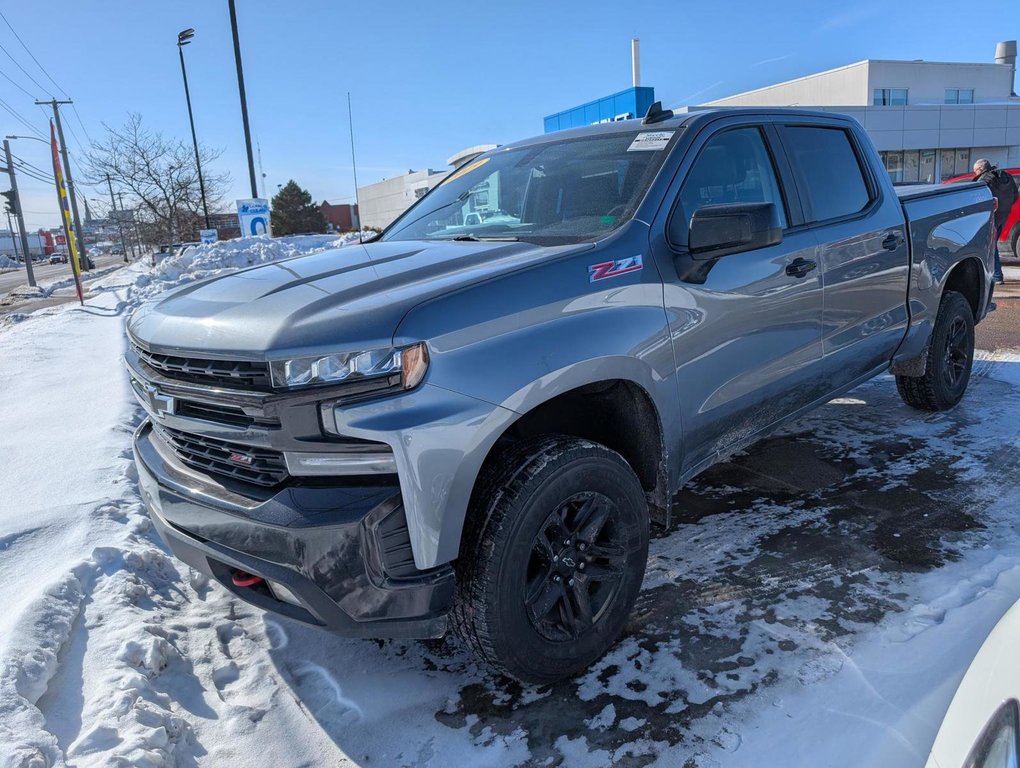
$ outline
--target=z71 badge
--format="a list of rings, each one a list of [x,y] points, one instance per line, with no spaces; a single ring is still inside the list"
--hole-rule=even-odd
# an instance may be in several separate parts
[[[614,277],[632,272],[641,270],[643,268],[642,255],[637,255],[613,261],[609,261],[589,266],[589,277],[591,283],[601,280]]]

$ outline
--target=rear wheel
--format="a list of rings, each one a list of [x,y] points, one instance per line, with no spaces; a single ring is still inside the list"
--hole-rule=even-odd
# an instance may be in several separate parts
[[[515,451],[496,473],[482,480],[490,490],[472,508],[458,565],[454,625],[458,633],[481,658],[500,671],[529,683],[547,683],[582,671],[607,651],[624,627],[643,579],[648,547],[648,515],[644,492],[632,469],[620,455],[592,441],[559,437],[540,439]]]
[[[942,296],[927,355],[924,375],[918,377],[896,376],[897,387],[902,399],[910,406],[926,411],[943,411],[954,407],[963,396],[968,385],[972,366],[975,343],[973,311],[962,294],[954,291],[946,291]]]

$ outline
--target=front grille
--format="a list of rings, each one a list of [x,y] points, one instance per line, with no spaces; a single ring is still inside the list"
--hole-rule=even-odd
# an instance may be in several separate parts
[[[287,478],[288,474],[282,453],[273,450],[243,445],[186,433],[159,425],[153,424],[155,431],[183,463],[194,468],[266,487],[275,486]],[[249,458],[251,463],[245,463]]]
[[[202,384],[214,384],[233,388],[266,391],[272,390],[268,364],[259,362],[216,360],[178,356],[150,352],[133,343],[133,350],[140,360],[152,369],[170,378]]]

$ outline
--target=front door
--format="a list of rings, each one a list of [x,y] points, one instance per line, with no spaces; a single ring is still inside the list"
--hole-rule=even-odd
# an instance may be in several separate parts
[[[658,216],[653,227],[653,240],[664,275],[664,302],[673,341],[684,443],[683,472],[688,475],[751,441],[759,432],[825,394],[825,386],[819,371],[822,354],[822,290],[815,235],[799,228],[801,213],[794,186],[784,183],[790,171],[778,151],[775,133],[767,121],[729,118],[706,128],[689,151],[671,190],[673,209]],[[785,234],[781,243],[729,255],[701,264],[692,272],[685,242],[669,242],[668,232],[685,232],[693,213],[706,204],[769,202],[776,205]],[[683,216],[681,226],[668,227],[669,216]]]

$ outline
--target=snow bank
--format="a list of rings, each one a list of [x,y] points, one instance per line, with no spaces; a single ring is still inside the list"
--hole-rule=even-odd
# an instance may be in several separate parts
[[[301,255],[343,246],[357,239],[357,235],[342,237],[331,235],[310,235],[281,238],[258,237],[223,241],[207,245],[194,246],[174,256],[159,259],[154,267],[143,265],[145,270],[135,284],[144,296],[152,296],[181,284],[252,266],[279,261]]]
[[[15,260],[5,255],[0,255],[0,270],[6,270],[23,268],[21,264]]]

